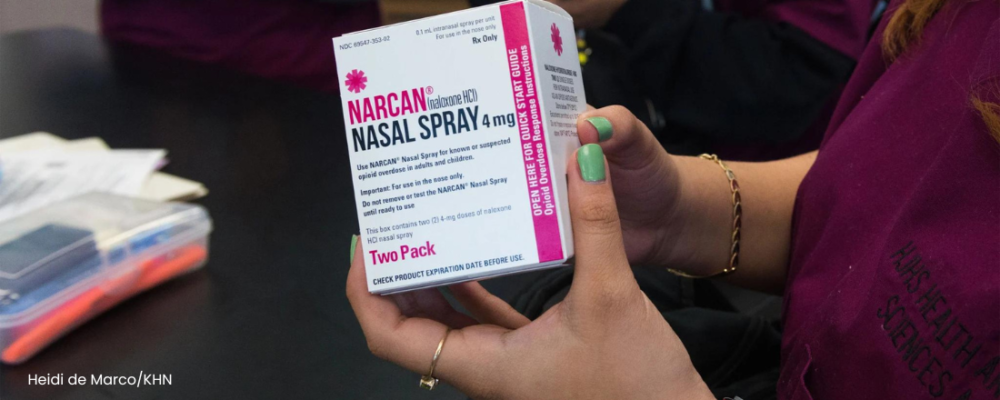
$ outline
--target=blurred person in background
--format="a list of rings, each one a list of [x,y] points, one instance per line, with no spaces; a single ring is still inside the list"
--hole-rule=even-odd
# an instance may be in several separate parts
[[[172,56],[221,66],[247,74],[286,81],[303,86],[337,93],[340,87],[333,54],[331,38],[350,32],[374,27],[380,24],[378,2],[362,0],[103,0],[100,9],[102,34],[111,41],[156,49]]]
[[[595,107],[622,103],[648,124],[667,149],[681,155],[714,150],[728,158],[751,160],[774,159],[816,149],[834,102],[867,38],[876,0],[804,0],[795,2],[714,0],[553,0],[572,14],[579,27],[589,29],[581,42],[587,98]],[[378,3],[374,0],[204,0],[103,0],[102,5],[102,30],[109,40],[159,49],[172,56],[225,66],[246,73],[336,92],[339,87],[329,38],[379,25]],[[496,0],[471,0],[473,6]]]
[[[775,159],[817,149],[840,90],[849,76],[869,36],[878,0],[551,0],[573,15],[577,27],[586,31],[581,51],[590,54],[583,70],[588,100],[597,107],[622,103],[643,120],[668,150],[681,155],[715,151],[728,159],[755,160]],[[471,0],[475,6],[495,0]]]

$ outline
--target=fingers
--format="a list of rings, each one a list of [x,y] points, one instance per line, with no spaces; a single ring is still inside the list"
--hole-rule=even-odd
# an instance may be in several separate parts
[[[611,106],[589,111],[581,114],[577,122],[578,135],[582,144],[596,143],[600,144],[609,162],[613,165],[629,169],[635,169],[650,164],[657,157],[666,156],[665,151],[649,129],[629,111],[621,106]]]
[[[461,328],[477,324],[476,320],[454,309],[437,288],[430,288],[392,295],[402,314],[408,317],[419,317],[432,319],[443,323],[452,328]]]
[[[367,337],[369,332],[381,332],[393,329],[405,318],[393,298],[370,294],[367,288],[367,281],[363,258],[363,251],[361,243],[356,243],[348,276],[346,290],[348,299]]]
[[[425,318],[411,318],[404,315],[391,297],[370,294],[367,289],[362,246],[357,243],[347,281],[347,296],[365,335],[369,348],[373,354],[417,373],[426,374],[438,344],[449,328],[440,322]],[[489,378],[491,373],[495,374],[504,353],[502,335],[511,331],[495,326],[485,326],[479,325],[451,331],[438,362],[435,376],[469,393],[478,393],[494,389],[483,386],[491,381],[504,382],[498,377]]]
[[[571,165],[567,168],[570,214],[573,228],[576,266],[571,292],[580,291],[591,294],[638,289],[628,263],[623,243],[621,227],[605,159],[599,146],[595,144],[587,144],[578,149],[573,158],[576,165]]]
[[[382,312],[390,312],[393,316],[398,314],[398,318],[413,317],[429,318],[442,323],[450,328],[461,328],[477,324],[476,320],[454,310],[438,289],[434,288],[402,293],[386,297],[368,293],[368,284],[365,271],[364,256],[361,246],[356,237],[351,240],[351,245],[355,247],[355,252],[351,258],[351,269],[347,276],[347,285],[348,300],[362,296],[374,297],[380,301],[368,302]],[[355,308],[355,312],[360,320],[361,316]],[[390,298],[391,302],[381,301]]]
[[[472,281],[449,286],[449,288],[453,296],[478,320],[483,323],[497,325],[509,329],[517,329],[530,323],[529,319],[518,312],[505,301],[487,291],[480,283]]]

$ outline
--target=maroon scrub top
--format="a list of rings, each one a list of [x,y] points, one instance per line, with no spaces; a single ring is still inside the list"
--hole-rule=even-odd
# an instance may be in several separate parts
[[[782,371],[778,385],[779,399],[995,399],[1000,397],[1000,146],[989,134],[981,115],[971,107],[970,97],[1000,102],[1000,2],[993,0],[951,0],[927,25],[919,45],[898,61],[888,63],[879,48],[886,18],[868,45],[837,107],[816,161],[799,188],[794,214],[791,257],[785,300]],[[890,12],[900,4],[898,0],[889,5]]]

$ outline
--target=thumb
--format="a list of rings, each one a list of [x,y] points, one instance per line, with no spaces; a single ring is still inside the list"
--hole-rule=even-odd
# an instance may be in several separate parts
[[[581,143],[600,143],[611,165],[631,170],[639,169],[649,165],[655,165],[654,161],[659,157],[663,157],[665,153],[662,146],[650,130],[636,117],[627,109],[621,106],[609,106],[598,109],[589,110],[581,114],[577,122],[578,135]]]
[[[616,298],[616,294],[624,293],[638,288],[628,263],[624,247],[619,217],[602,149],[596,144],[588,144],[579,148],[574,155],[575,164],[568,167],[568,197],[574,238],[575,256],[575,271],[570,293],[575,298],[588,298],[604,302]]]

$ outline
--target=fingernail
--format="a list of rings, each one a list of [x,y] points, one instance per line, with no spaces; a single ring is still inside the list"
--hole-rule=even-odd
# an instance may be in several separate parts
[[[606,177],[605,168],[604,157],[602,149],[598,144],[587,144],[579,148],[577,152],[577,158],[583,180],[589,182],[597,182],[604,181]]]
[[[358,235],[354,234],[356,235],[352,235],[350,252],[350,260],[352,264],[353,262],[356,250],[357,240],[358,242]]]
[[[597,129],[599,137],[599,141],[603,142],[610,139],[613,135],[613,130],[612,126],[610,122],[607,118],[601,117],[591,117],[586,119],[587,121]]]

